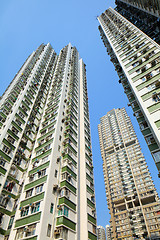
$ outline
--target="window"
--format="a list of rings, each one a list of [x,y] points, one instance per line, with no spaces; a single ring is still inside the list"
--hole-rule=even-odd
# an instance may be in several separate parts
[[[15,240],[18,240],[23,238],[24,228],[20,228],[19,230],[18,228],[16,235]]]
[[[155,160],[155,162],[160,162],[160,151],[153,153],[153,156]]]
[[[23,113],[20,111],[19,112],[19,116],[23,118],[25,117]]]
[[[48,132],[52,130],[54,127],[54,125],[48,128]]]
[[[50,208],[50,213],[53,213],[54,205],[52,202]]]
[[[3,149],[2,149],[5,153],[10,154],[10,153],[12,150],[13,149],[8,147],[4,145],[3,144]]]
[[[45,156],[47,157],[42,158],[41,162],[43,163],[47,161],[49,156]]]
[[[36,224],[33,224],[31,225],[27,227],[26,226],[27,230],[25,236],[26,237],[31,236],[35,234],[36,226]]]
[[[96,234],[96,226],[92,225],[93,233]]]
[[[14,144],[15,140],[16,139],[12,138],[9,134],[7,140],[12,144]]]
[[[46,132],[46,130],[45,130],[41,132],[41,135],[44,135]]]
[[[43,191],[43,184],[38,186],[35,188],[35,194],[37,194]]]
[[[55,170],[55,178],[57,178],[58,172],[59,171]]]
[[[6,161],[2,158],[4,157],[0,157],[0,166],[3,166],[4,168]]]
[[[64,207],[58,210],[58,216],[59,216],[63,215],[68,217],[69,208],[68,210],[68,208],[64,206]]]
[[[38,172],[38,178],[42,177],[46,175],[46,169],[44,169]]]
[[[11,229],[14,219],[15,216],[12,216],[10,219],[8,226],[8,229]]]
[[[64,215],[68,217],[68,213],[69,209],[66,207],[64,207]]]
[[[155,142],[155,140],[153,136],[151,134],[149,137],[148,135],[145,139],[147,143],[147,144],[151,144]]]
[[[51,235],[51,226],[52,225],[48,224],[47,235],[47,237],[50,237]]]
[[[142,130],[148,127],[147,122],[145,121],[139,124],[141,130]]]
[[[31,190],[26,191],[26,198],[28,198],[28,197],[32,196],[33,189],[29,189]]]
[[[29,211],[29,207],[24,208],[21,212],[21,217],[26,216],[27,216]]]
[[[21,120],[20,122],[17,118],[15,121],[17,124],[17,125],[21,126],[22,125]]]
[[[31,214],[34,213],[38,212],[40,207],[40,202],[39,202],[35,204],[31,207]]]

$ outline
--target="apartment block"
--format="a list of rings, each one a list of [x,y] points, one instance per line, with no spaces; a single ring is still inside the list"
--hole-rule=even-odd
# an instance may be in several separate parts
[[[137,27],[142,31],[160,45],[160,21],[159,23],[160,17],[160,6],[158,2],[154,1],[145,1],[145,5],[144,3],[143,5],[144,1],[140,1],[136,0],[132,1],[125,0],[115,0],[116,6],[115,10],[123,16]],[[145,7],[147,4],[148,6],[147,11]],[[152,6],[155,6],[155,9],[152,8]]]
[[[134,112],[134,116],[136,117],[143,135],[147,143],[153,157],[158,170],[160,173],[160,79],[160,46],[144,33],[115,10],[110,8],[100,15],[98,18],[100,24],[99,29],[103,42],[107,49],[107,51],[111,58],[111,60],[114,65],[119,77],[119,83],[123,83],[124,91],[128,98],[129,102],[128,106],[131,106]]]
[[[106,225],[106,240],[111,240],[111,232],[110,225]]]
[[[126,112],[125,108],[120,109],[113,109],[100,119],[100,124],[98,125],[100,145],[103,162],[103,169],[108,207],[111,216],[110,223],[110,227],[111,239],[131,240],[136,239],[160,239],[160,201],[151,177],[144,157],[130,119]]]
[[[160,17],[160,4],[158,0],[140,0],[142,1],[138,0],[116,0],[131,5],[129,6],[134,7],[138,10],[141,10],[156,17]]]
[[[1,98],[0,105],[0,140],[1,144],[0,151],[0,176],[1,180],[0,193],[0,239],[7,240],[17,240],[21,239],[34,240],[61,239],[65,240],[88,239],[97,239],[96,232],[96,221],[95,202],[93,168],[88,103],[86,69],[82,59],[79,58],[79,54],[76,48],[69,44],[62,49],[58,56],[55,52],[49,42],[47,45],[43,44],[34,52],[30,55],[17,74]]]
[[[97,240],[106,240],[105,228],[101,226],[97,226]]]

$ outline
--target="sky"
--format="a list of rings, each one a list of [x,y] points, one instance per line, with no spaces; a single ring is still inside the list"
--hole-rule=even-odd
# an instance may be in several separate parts
[[[0,2],[0,57],[0,72],[1,76],[0,83],[0,94],[1,96],[13,78],[28,56],[42,43],[46,43],[50,42],[58,55],[60,50],[70,42],[77,48],[86,65],[87,71],[87,75],[89,103],[93,158],[96,201],[97,215],[97,224],[104,226],[109,223],[110,217],[107,207],[102,166],[102,161],[100,151],[97,125],[100,123],[100,118],[113,108],[120,108],[125,107],[130,117],[137,135],[156,187],[160,194],[158,172],[144,139],[141,133],[137,122],[130,107],[127,106],[128,100],[124,92],[122,85],[118,83],[118,77],[107,53],[99,34],[97,17],[109,7],[115,7],[114,0],[79,0],[81,1],[69,0],[8,0]]]

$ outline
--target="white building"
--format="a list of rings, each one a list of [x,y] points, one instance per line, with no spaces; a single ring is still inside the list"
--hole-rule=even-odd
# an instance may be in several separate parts
[[[160,46],[125,18],[115,10],[109,7],[98,19],[100,24],[99,28],[101,36],[113,63],[120,79],[119,81],[123,86],[130,103],[128,105],[132,107],[135,116],[153,157],[158,170],[160,173],[160,79]]]
[[[101,226],[97,226],[97,240],[106,240],[105,228]]]
[[[53,49],[50,44],[42,45],[35,51],[31,54],[17,74],[1,98],[0,107],[0,140],[1,144],[0,151],[0,173],[1,171],[0,205],[0,239],[9,240],[25,239],[30,240],[64,239],[63,240],[97,239],[96,234],[96,226],[95,203],[93,171],[89,116],[88,107],[87,85],[85,64],[79,58],[79,54],[75,47],[70,44],[63,48],[58,56]]]

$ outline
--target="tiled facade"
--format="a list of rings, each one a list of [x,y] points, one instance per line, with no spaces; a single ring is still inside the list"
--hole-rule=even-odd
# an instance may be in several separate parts
[[[127,0],[116,0],[116,6],[115,10],[118,12],[142,31],[156,42],[159,44],[160,44],[160,12],[160,6],[158,3],[158,1],[154,3],[152,2],[158,10],[152,11],[152,8],[151,1],[143,1],[135,0],[131,1]],[[150,8],[147,8],[147,11],[145,8],[146,5],[150,6]],[[145,2],[146,2],[146,4],[142,4]]]
[[[110,225],[106,225],[106,240],[111,240],[111,232]]]
[[[126,112],[125,108],[120,109],[113,109],[104,116],[102,117],[98,126],[101,151],[103,162],[103,169],[107,200],[109,210],[111,217],[110,221],[111,239],[131,240],[136,239],[160,239],[160,202],[148,169],[137,138],[129,117]]]
[[[0,138],[1,144],[0,155],[1,189],[0,202],[0,239],[7,240],[17,240],[21,239],[34,240],[61,239],[65,240],[88,239],[97,239],[96,234],[96,224],[95,201],[92,157],[89,116],[86,75],[85,65],[79,55],[77,49],[70,44],[63,48],[58,56],[53,49],[50,44],[45,45],[43,43],[36,51],[31,54],[17,74],[3,95],[0,104],[1,109],[0,116]]]
[[[139,124],[141,131],[146,141],[154,159],[158,170],[160,173],[160,79],[159,81],[160,73],[160,46],[136,27],[115,10],[109,7],[98,19],[100,23],[99,29],[100,31],[101,37],[105,45],[117,72],[119,77],[119,83],[122,83],[125,92],[129,100],[129,104],[132,108]]]

